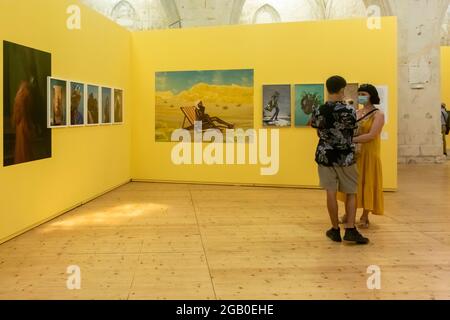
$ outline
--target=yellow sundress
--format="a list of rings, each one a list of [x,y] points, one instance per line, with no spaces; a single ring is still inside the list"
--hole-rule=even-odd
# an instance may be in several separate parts
[[[376,215],[384,215],[384,209],[383,181],[382,170],[382,165],[380,156],[381,152],[381,138],[379,134],[375,139],[367,143],[360,144],[357,154],[357,166],[359,174],[358,182],[357,205],[358,209],[362,208],[371,212]],[[358,122],[358,135],[361,135],[369,133],[372,127],[375,117],[375,113],[370,116]],[[345,201],[345,194],[339,194],[338,197],[340,201]]]

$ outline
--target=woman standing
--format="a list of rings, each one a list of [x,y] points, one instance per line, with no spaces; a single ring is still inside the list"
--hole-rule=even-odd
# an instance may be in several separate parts
[[[353,139],[354,143],[358,145],[357,160],[357,165],[359,173],[357,200],[357,208],[363,208],[363,213],[360,219],[359,228],[368,228],[370,223],[369,220],[369,214],[384,215],[384,202],[383,189],[382,166],[380,154],[381,152],[381,135],[385,121],[385,114],[374,106],[380,104],[380,98],[377,90],[373,85],[365,84],[358,89],[359,96],[357,101],[364,107],[357,111],[358,123],[358,129],[357,136]],[[345,215],[341,222],[346,223]]]

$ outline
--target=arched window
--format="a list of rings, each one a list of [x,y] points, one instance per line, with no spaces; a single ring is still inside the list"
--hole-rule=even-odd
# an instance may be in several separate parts
[[[136,12],[134,8],[128,1],[123,0],[116,4],[112,10],[111,16],[113,20],[117,22],[120,25],[124,27],[134,29],[136,25],[136,19],[137,17]]]
[[[272,23],[281,22],[281,17],[277,10],[270,5],[269,4],[265,4],[256,11],[253,17],[253,24],[257,24]]]

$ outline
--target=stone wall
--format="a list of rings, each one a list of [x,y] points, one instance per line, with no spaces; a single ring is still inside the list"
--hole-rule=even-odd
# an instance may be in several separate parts
[[[401,1],[391,1],[392,7],[398,18],[399,34],[398,46],[399,56],[399,89],[398,94],[399,106],[399,163],[438,163],[443,161],[440,115],[441,94],[440,90],[440,42],[441,28],[448,6],[448,0],[403,0]]]

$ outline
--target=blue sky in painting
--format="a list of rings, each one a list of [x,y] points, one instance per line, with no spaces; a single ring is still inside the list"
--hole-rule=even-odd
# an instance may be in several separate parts
[[[156,91],[172,91],[172,93],[177,94],[185,90],[188,90],[198,83],[204,83],[212,85],[237,85],[247,87],[253,87],[254,74],[253,70],[247,69],[249,70],[225,70],[203,71],[192,71],[170,72],[156,72]]]

